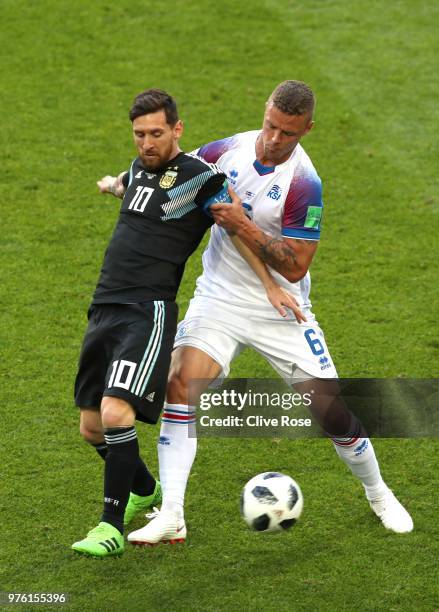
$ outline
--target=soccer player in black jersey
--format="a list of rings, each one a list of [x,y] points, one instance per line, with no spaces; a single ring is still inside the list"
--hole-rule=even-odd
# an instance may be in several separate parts
[[[106,176],[99,184],[101,191],[124,195],[117,223],[105,254],[103,265],[88,314],[89,321],[81,352],[75,386],[75,401],[80,410],[80,432],[105,460],[104,485],[104,506],[101,521],[86,537],[72,546],[75,551],[98,557],[121,554],[124,549],[123,526],[140,510],[160,502],[160,487],[141,460],[135,426],[136,419],[155,424],[163,406],[167,378],[177,321],[176,295],[186,262],[213,221],[206,209],[214,201],[226,201],[228,197],[224,174],[215,166],[195,156],[182,152],[178,143],[184,129],[174,99],[162,90],[148,89],[137,96],[129,114],[138,155],[127,172],[118,176],[116,180]]]

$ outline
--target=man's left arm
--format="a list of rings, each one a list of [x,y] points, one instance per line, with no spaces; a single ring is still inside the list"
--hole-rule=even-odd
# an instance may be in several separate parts
[[[213,204],[210,209],[216,223],[238,236],[244,244],[248,246],[261,260],[274,269],[290,282],[296,282],[305,276],[317,249],[318,241],[292,237],[283,237],[277,238],[265,233],[250,220],[245,214],[240,200],[236,193],[229,186],[229,192],[232,199],[232,204]]]

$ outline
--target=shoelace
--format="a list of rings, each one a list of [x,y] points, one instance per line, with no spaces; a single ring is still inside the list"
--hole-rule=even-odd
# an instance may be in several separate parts
[[[150,520],[154,519],[155,518],[160,514],[160,511],[157,507],[153,507],[153,512],[145,514],[145,517]]]

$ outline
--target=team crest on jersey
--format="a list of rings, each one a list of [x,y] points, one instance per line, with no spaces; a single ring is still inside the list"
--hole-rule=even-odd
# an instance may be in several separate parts
[[[269,197],[274,200],[279,200],[282,194],[282,189],[279,185],[275,184],[271,188],[267,195]]]
[[[177,175],[178,167],[174,167],[172,168],[168,168],[161,178],[159,182],[160,187],[167,189],[171,188],[175,183],[177,178]]]

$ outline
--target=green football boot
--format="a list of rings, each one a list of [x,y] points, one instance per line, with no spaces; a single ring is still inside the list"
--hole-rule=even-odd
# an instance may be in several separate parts
[[[83,540],[76,542],[72,545],[72,549],[77,552],[96,557],[102,557],[121,555],[124,551],[124,538],[117,528],[110,524],[105,522],[100,522],[98,526],[91,530]]]
[[[156,481],[154,492],[148,496],[141,496],[131,492],[129,498],[125,511],[124,518],[124,526],[127,526],[134,518],[138,514],[147,511],[153,507],[159,505],[162,500],[162,492],[160,482]]]

